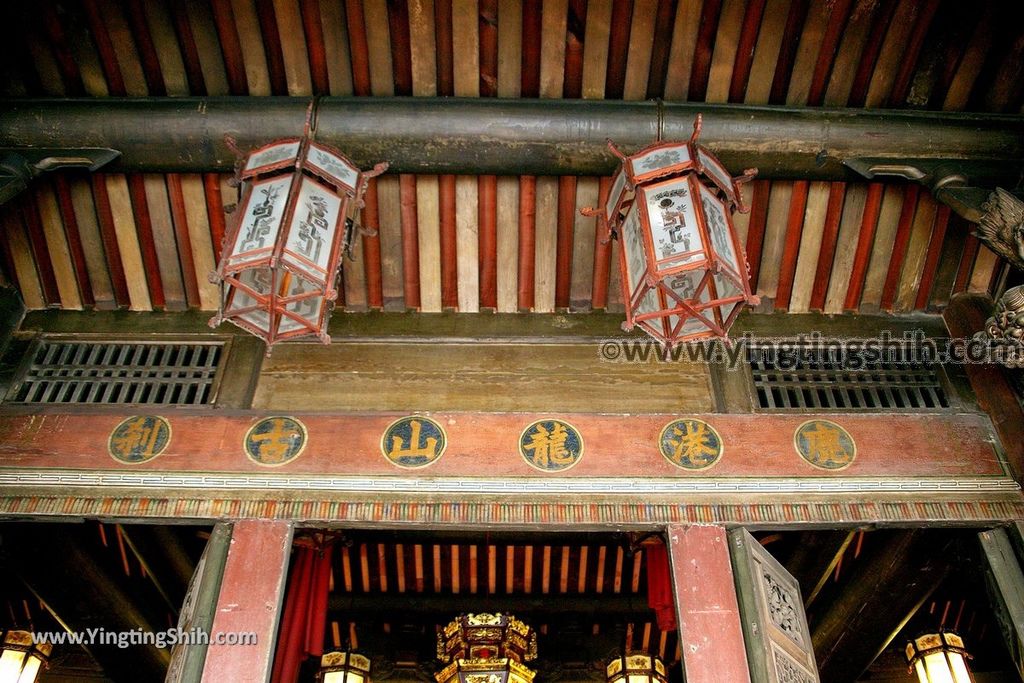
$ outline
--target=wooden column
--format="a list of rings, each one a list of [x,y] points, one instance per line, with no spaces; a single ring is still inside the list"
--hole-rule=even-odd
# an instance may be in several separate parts
[[[254,645],[216,645],[211,640],[201,681],[212,683],[223,681],[242,683],[262,683],[269,680],[270,676],[292,539],[293,527],[289,522],[244,520],[234,525],[211,635],[211,639],[220,633],[254,632],[258,642]]]
[[[728,534],[724,528],[716,526],[692,526],[670,525],[666,531],[674,587],[685,683],[749,682],[750,678],[729,551]]]

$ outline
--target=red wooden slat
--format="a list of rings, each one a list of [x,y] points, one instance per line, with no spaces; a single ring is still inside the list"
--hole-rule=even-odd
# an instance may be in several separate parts
[[[804,23],[807,17],[809,0],[792,0],[786,22],[780,47],[769,98],[769,104],[785,104],[788,89]]]
[[[852,5],[852,0],[833,0],[826,30],[821,42],[812,78],[808,96],[808,106],[818,106],[822,104],[834,62],[839,43],[847,23]]]
[[[75,213],[69,186],[65,174],[54,174],[54,184],[67,240],[75,272],[76,279],[84,305],[91,306],[96,303],[89,279],[84,251]]]
[[[141,174],[127,174],[128,187],[134,215],[136,227],[152,305],[158,308],[164,308],[166,303],[162,285],[150,214],[146,197],[144,179]]]
[[[729,103],[743,103],[757,40],[765,7],[766,0],[751,0],[746,8],[731,79],[728,99]]]
[[[535,250],[536,176],[521,176],[519,190],[519,214],[518,271],[518,306],[521,311],[531,311],[534,306]]]
[[[498,57],[497,34],[498,6],[497,0],[479,0],[479,57],[480,75],[479,88],[481,97],[495,97],[497,93],[497,67]]]
[[[688,101],[701,101],[705,99],[719,20],[721,12],[722,0],[705,0],[702,9],[700,24],[691,72]]]
[[[353,81],[353,94],[359,96],[368,96],[372,93],[370,77],[368,45],[365,26],[365,19],[361,0],[346,0],[346,16],[349,36]]]
[[[830,186],[829,196],[825,220],[810,303],[810,310],[823,310],[830,280],[833,262],[835,254],[846,189],[846,184],[842,182],[832,182]]]
[[[909,40],[904,51],[893,87],[886,101],[886,107],[899,107],[905,104],[916,69],[919,56],[927,34],[939,5],[939,0],[927,0],[919,6],[919,15]]]
[[[110,96],[126,96],[126,89],[112,42],[96,0],[83,0],[88,25],[96,46],[107,83]]]
[[[364,270],[367,288],[367,303],[370,308],[383,309],[382,272],[381,247],[379,232],[379,210],[376,179],[370,179],[364,198],[364,208],[362,212],[362,223],[367,232],[363,235],[362,239]]]
[[[206,203],[215,261],[219,261],[223,250],[226,227],[225,213],[222,198],[220,173],[207,173],[203,175]]]
[[[866,43],[858,65],[848,101],[848,107],[860,107],[864,106],[877,60],[882,49],[886,33],[889,28],[898,3],[894,1],[875,4],[873,10],[874,14]]]
[[[68,45],[61,21],[51,0],[48,0],[42,4],[42,20],[48,41],[58,65],[65,91],[68,96],[85,96],[84,85],[78,65]]]
[[[478,216],[479,286],[480,306],[484,308],[497,309],[497,177],[493,175],[483,175],[478,177]]]
[[[540,83],[540,45],[542,30],[542,16],[540,0],[523,0],[521,74],[521,96],[525,98],[534,98],[539,97]],[[440,68],[440,53],[439,55],[439,70]]]
[[[454,93],[454,79],[452,5],[451,0],[434,0],[437,61],[437,81],[438,95],[451,97]]]
[[[390,40],[392,56],[394,93],[398,96],[407,96],[412,95],[412,73],[411,46],[408,5],[407,0],[394,0],[387,3]]]
[[[568,7],[563,92],[563,97],[577,99],[581,97],[582,91],[583,47],[585,30],[586,4],[583,0],[570,0]]]
[[[47,305],[60,305],[61,301],[49,251],[43,230],[41,220],[33,193],[26,193],[21,197],[19,202],[22,216],[41,283],[43,295]]]
[[[922,275],[915,303],[915,309],[923,310],[927,308],[940,259],[951,210],[948,205],[940,204],[935,217]]]
[[[874,240],[884,189],[884,185],[880,183],[871,183],[868,188],[853,264],[843,309],[850,311],[855,311],[859,309]]]
[[[750,277],[750,285],[753,292],[757,291],[759,272],[761,262],[766,225],[771,184],[766,180],[754,180],[750,218],[748,225],[746,248]]]
[[[592,284],[592,309],[605,309],[607,305],[607,299],[612,253],[611,243],[601,220],[596,218],[595,223],[596,232]],[[602,208],[606,205],[610,189],[611,180],[603,176],[599,182],[599,197],[597,206]]]
[[[775,303],[776,310],[786,310],[789,306],[796,270],[809,186],[808,181],[794,181],[789,209],[786,234],[780,269],[779,281]]]
[[[555,304],[557,308],[567,309],[570,305],[570,294],[572,271],[573,241],[575,214],[576,190],[577,180],[575,176],[561,176],[559,180],[557,218],[556,257]]]
[[[660,98],[664,95],[675,15],[678,4],[677,0],[659,0],[656,16],[650,65],[649,69],[646,99]]]
[[[173,2],[169,4],[175,30],[177,35],[191,95],[207,95],[205,80],[201,67],[198,50],[191,27],[188,16],[186,4],[182,2]]]
[[[244,60],[232,7],[231,0],[213,0],[211,5],[214,21],[222,52],[228,81],[230,95],[248,95],[248,83],[245,71]]]
[[[128,0],[126,14],[139,55],[147,86],[148,94],[152,96],[163,96],[167,94],[156,47],[153,41],[146,18],[142,0]]]
[[[974,232],[973,224],[969,224],[968,229],[970,230],[965,241],[963,253],[954,283],[952,291],[954,294],[966,291],[970,281],[970,276],[981,244]]]
[[[442,175],[438,177],[439,189],[441,281],[441,288],[442,308],[458,309],[457,227],[456,216],[455,175]]]
[[[411,174],[400,174],[400,194],[403,272],[403,284],[405,303],[407,309],[419,310],[421,305],[420,292],[417,207],[416,188],[416,176]]]
[[[909,243],[913,221],[919,199],[919,187],[915,185],[909,185],[905,187],[903,203],[892,250],[889,266],[881,297],[881,309],[891,311],[892,309],[906,253]]]
[[[325,44],[323,36],[323,30],[319,0],[300,0],[299,6],[309,61],[311,77],[314,95],[330,95],[330,87]]]
[[[128,306],[130,302],[125,273],[121,259],[120,250],[117,242],[112,213],[104,174],[93,174],[91,177],[94,203],[105,252],[115,300],[118,307]]]
[[[198,283],[195,267],[180,175],[172,172],[166,176],[172,219],[181,265],[187,304],[190,307],[200,307],[200,302]]]
[[[622,0],[613,4],[610,21],[610,28],[608,61],[606,73],[605,92],[605,99],[619,99],[623,98],[633,7],[633,0]]]
[[[265,52],[271,86],[272,95],[288,95],[288,90],[283,53],[273,0],[256,0],[257,11]]]

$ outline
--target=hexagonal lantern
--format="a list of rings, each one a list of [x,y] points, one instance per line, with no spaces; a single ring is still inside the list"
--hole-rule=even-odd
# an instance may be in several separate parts
[[[751,168],[735,179],[707,149],[697,144],[702,120],[698,114],[689,142],[659,142],[626,157],[609,140],[609,146],[621,161],[604,207],[583,210],[586,215],[596,215],[620,243],[620,263],[626,318],[623,329],[629,332],[636,325],[661,342],[668,344],[723,337],[745,304],[756,305],[760,299],[751,293],[747,259],[732,222],[733,211],[748,212],[742,203],[739,185],[752,179],[757,171]]]
[[[209,322],[212,327],[226,320],[265,340],[269,349],[278,341],[314,336],[325,344],[331,341],[326,329],[337,293],[336,282],[343,253],[347,251],[368,180],[386,170],[386,162],[365,173],[335,149],[314,141],[308,130],[302,138],[277,140],[253,151],[243,158],[238,176],[242,183],[241,198],[232,225],[226,235],[221,261],[210,280],[221,285],[220,310]]]

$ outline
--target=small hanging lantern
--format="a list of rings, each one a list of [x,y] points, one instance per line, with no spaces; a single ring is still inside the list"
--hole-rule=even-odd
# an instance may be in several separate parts
[[[905,654],[912,673],[916,673],[919,683],[973,683],[974,679],[967,666],[966,661],[970,657],[960,636],[951,632],[941,632],[921,636],[906,644]]]
[[[320,670],[317,675],[317,680],[321,683],[371,683],[370,674],[370,659],[360,654],[352,652],[335,651],[322,654]]]
[[[243,187],[236,217],[226,235],[220,264],[210,280],[220,285],[220,309],[209,325],[214,327],[226,320],[265,340],[269,350],[275,342],[312,336],[326,344],[331,341],[326,327],[337,295],[336,283],[342,255],[348,252],[368,180],[386,171],[386,162],[365,173],[335,149],[314,141],[310,126],[311,114],[303,138],[277,140],[253,151],[243,158],[238,176]]]
[[[661,659],[642,652],[623,654],[610,661],[606,667],[606,683],[667,683],[667,675],[664,664]]]
[[[498,614],[474,614],[462,615],[450,623],[438,635],[437,658],[447,665],[435,675],[436,683],[532,683],[536,672],[526,667],[522,662],[534,660],[537,654],[537,637],[532,628],[510,615]]]
[[[751,180],[757,172],[751,168],[735,179],[707,149],[697,144],[702,122],[698,114],[689,142],[659,142],[627,157],[609,141],[609,146],[621,162],[612,180],[610,193],[604,207],[583,210],[585,215],[597,216],[620,242],[620,268],[626,312],[625,332],[638,326],[659,341],[668,344],[724,337],[744,305],[756,305],[760,299],[751,293],[747,260],[731,219],[733,211],[748,212],[741,199],[740,184]]]
[[[35,644],[31,632],[16,630],[7,630],[3,635],[0,652],[0,683],[35,683],[40,672],[48,662],[52,649],[51,644]]]

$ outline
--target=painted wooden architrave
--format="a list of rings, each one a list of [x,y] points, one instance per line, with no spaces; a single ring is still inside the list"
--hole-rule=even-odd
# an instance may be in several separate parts
[[[753,680],[763,683],[818,683],[819,679],[808,625],[798,582],[746,529],[740,528],[730,531],[731,558],[737,586],[748,660]]]

